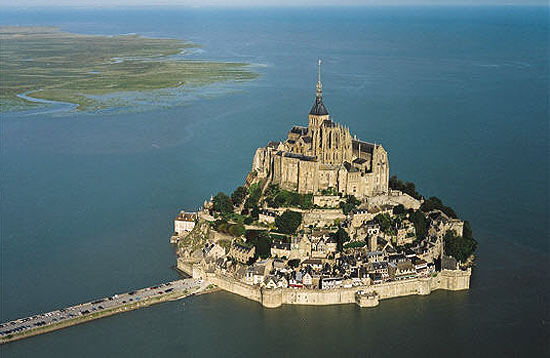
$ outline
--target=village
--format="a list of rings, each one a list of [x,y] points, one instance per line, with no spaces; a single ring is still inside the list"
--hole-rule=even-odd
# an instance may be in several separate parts
[[[233,208],[232,217],[239,220],[219,223],[225,213],[216,211],[216,204],[222,195],[213,198],[197,213],[180,213],[175,221],[175,232],[172,240],[178,247],[178,266],[192,265],[190,272],[221,273],[245,284],[269,289],[282,288],[304,288],[326,290],[338,288],[369,287],[384,283],[434,276],[443,269],[456,270],[468,266],[444,252],[445,238],[464,237],[464,222],[445,214],[446,207],[435,208],[426,212],[438,199],[418,200],[403,192],[390,189],[387,194],[369,198],[344,214],[346,203],[351,200],[335,195],[312,196],[313,207],[308,209],[277,207],[269,207],[265,201],[255,221],[247,225],[239,223],[241,207]],[[300,221],[292,233],[283,233],[286,224],[278,221],[294,212]],[[238,237],[231,235],[231,228],[237,228]],[[216,230],[225,226],[226,233]]]

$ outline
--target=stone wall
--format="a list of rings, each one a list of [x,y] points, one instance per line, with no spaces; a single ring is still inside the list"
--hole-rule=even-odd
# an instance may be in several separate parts
[[[245,284],[231,277],[217,273],[207,273],[205,279],[225,290],[239,295],[260,303],[267,308],[274,308],[279,307],[283,304],[314,305],[327,305],[356,303],[362,306],[374,306],[374,304],[368,305],[361,304],[357,299],[358,291],[367,291],[375,293],[379,300],[412,295],[427,295],[436,289],[453,290],[460,290],[469,289],[469,284],[471,269],[465,271],[457,271],[445,270],[434,277],[414,279],[367,286],[362,286],[350,288],[342,288],[325,290],[301,288],[303,289],[286,288],[268,289]]]
[[[314,209],[312,210],[303,212],[303,220],[302,222],[304,226],[315,225],[319,227],[322,226],[330,226],[334,224],[335,220],[339,220],[342,221],[346,219],[346,216],[343,214],[341,209]]]

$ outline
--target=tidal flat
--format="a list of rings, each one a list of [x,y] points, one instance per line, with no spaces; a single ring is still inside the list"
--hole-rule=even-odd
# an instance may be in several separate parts
[[[76,104],[76,110],[97,110],[116,106],[116,102],[103,100],[98,96],[124,92],[140,92],[183,87],[194,87],[229,81],[244,81],[253,79],[259,75],[251,70],[246,63],[186,60],[173,56],[201,46],[178,39],[144,37],[134,34],[110,36],[100,35],[87,35],[64,32],[54,27],[35,27],[1,26],[0,31],[1,61],[0,74],[0,103],[3,111],[25,109],[36,104],[18,95],[24,94],[31,98]]]

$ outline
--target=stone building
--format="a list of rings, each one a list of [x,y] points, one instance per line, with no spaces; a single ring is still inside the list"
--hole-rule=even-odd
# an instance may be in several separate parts
[[[181,211],[174,221],[174,227],[175,235],[179,236],[183,236],[187,235],[191,231],[192,231],[195,226],[197,219],[197,213]]]
[[[249,247],[240,243],[236,239],[232,241],[231,246],[229,252],[229,256],[239,262],[243,263],[247,263],[250,259],[254,257],[255,253],[255,247]]]
[[[289,131],[287,139],[283,142],[271,142],[265,147],[257,149],[254,157],[252,169],[254,180],[258,181],[264,179],[287,190],[296,190],[300,193],[320,194],[324,190],[331,190],[343,195],[351,194],[359,198],[363,198],[388,193],[389,165],[386,150],[380,145],[362,141],[351,135],[350,130],[346,127],[331,120],[322,98],[322,88],[319,63],[319,75],[315,102],[309,114],[309,122],[307,127],[295,126]]]

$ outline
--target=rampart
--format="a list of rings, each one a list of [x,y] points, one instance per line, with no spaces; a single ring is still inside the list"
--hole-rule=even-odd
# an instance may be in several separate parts
[[[459,270],[444,270],[436,275],[431,277],[391,282],[367,286],[361,286],[349,288],[340,288],[324,290],[301,288],[282,288],[270,289],[249,285],[239,281],[228,275],[217,273],[207,273],[199,269],[197,265],[192,265],[192,269],[188,272],[196,278],[201,278],[206,280],[222,289],[260,303],[267,308],[275,308],[285,304],[308,305],[328,305],[356,303],[361,307],[369,307],[376,306],[380,300],[413,295],[428,295],[433,291],[440,289],[453,291],[469,289],[471,269],[465,271]],[[361,292],[369,292],[377,298],[369,300],[367,305]],[[189,269],[190,265],[177,265],[181,269]]]

